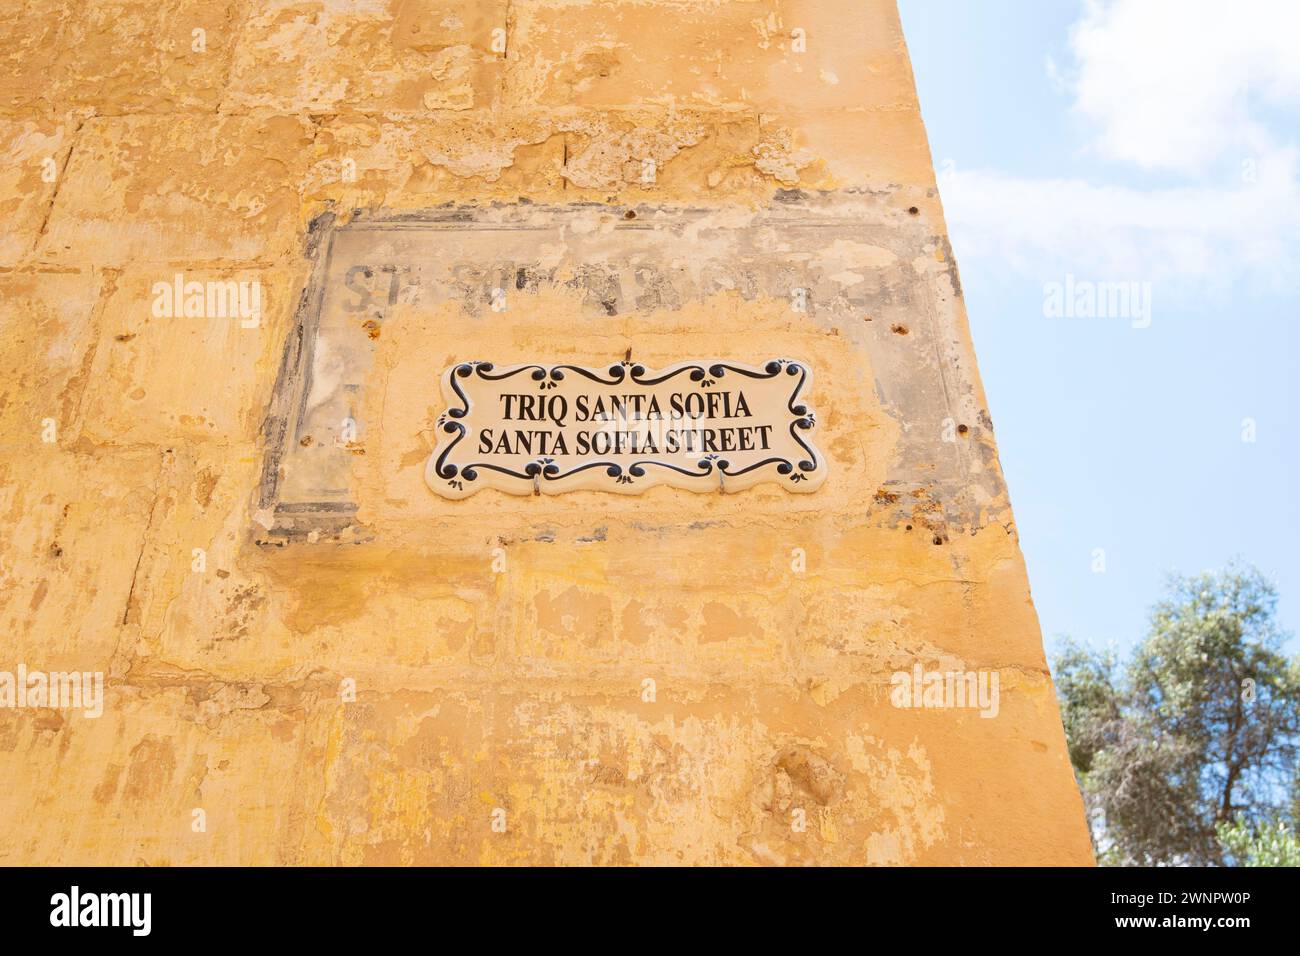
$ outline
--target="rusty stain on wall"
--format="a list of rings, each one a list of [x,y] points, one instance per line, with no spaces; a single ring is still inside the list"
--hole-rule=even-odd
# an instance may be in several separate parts
[[[0,323],[0,667],[104,672],[104,715],[0,707],[0,864],[1083,864],[1092,858],[974,355],[898,17],[891,0],[536,0],[528,2],[35,1],[0,22]],[[834,466],[817,493],[797,496],[762,485],[738,495],[697,495],[660,486],[632,499],[590,491],[537,499],[484,492],[459,502],[434,497],[421,480],[441,403],[436,376],[456,360],[609,362],[629,354],[653,367],[704,354],[751,362],[797,354],[815,365],[819,444]],[[923,667],[1000,674],[1000,712],[894,707],[890,676]],[[158,315],[156,284],[257,282],[261,308],[254,328],[229,317]],[[296,431],[306,382],[344,369],[357,435]],[[302,476],[334,482],[346,520],[278,508]],[[316,351],[311,338],[323,314],[356,325],[352,352]],[[811,290],[811,309],[791,309],[793,286]],[[509,308],[488,305],[505,276]],[[284,467],[320,455],[320,470]]]

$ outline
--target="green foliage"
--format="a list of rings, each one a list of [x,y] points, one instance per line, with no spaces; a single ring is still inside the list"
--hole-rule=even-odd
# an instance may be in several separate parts
[[[1240,818],[1231,823],[1221,823],[1216,827],[1219,840],[1232,864],[1240,866],[1289,867],[1300,866],[1300,840],[1284,821],[1266,822],[1253,826]]]
[[[1283,848],[1294,845],[1293,828],[1279,837],[1276,827],[1294,823],[1300,797],[1295,768],[1300,736],[1300,659],[1287,659],[1280,651],[1285,638],[1273,621],[1276,596],[1272,585],[1256,570],[1231,567],[1223,572],[1171,578],[1167,597],[1154,608],[1148,634],[1123,667],[1111,653],[1099,653],[1070,641],[1054,661],[1054,671],[1071,758],[1088,808],[1100,861],[1115,864],[1225,864],[1250,859],[1286,859]]]

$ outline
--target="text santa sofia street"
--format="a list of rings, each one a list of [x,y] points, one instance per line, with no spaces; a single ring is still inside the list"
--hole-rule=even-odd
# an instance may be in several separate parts
[[[508,393],[499,395],[502,422],[535,423],[518,427],[505,426],[482,428],[478,434],[478,451],[483,454],[518,455],[595,455],[698,453],[769,450],[772,424],[720,424],[754,417],[743,391],[679,392],[666,396],[666,409],[656,393],[637,393],[609,396],[578,394],[571,403],[566,396]],[[570,427],[587,424],[595,427]]]

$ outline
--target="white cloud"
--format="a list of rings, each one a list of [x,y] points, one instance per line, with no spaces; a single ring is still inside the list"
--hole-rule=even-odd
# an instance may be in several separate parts
[[[1182,181],[1176,186],[1148,189],[1068,179],[1023,179],[991,171],[949,172],[940,177],[945,206],[959,257],[989,256],[1023,273],[1048,278],[1067,272],[1107,279],[1174,280],[1194,291],[1223,287],[1241,279],[1280,290],[1300,283],[1300,192],[1297,188],[1298,154],[1277,117],[1280,113],[1296,128],[1295,106],[1300,104],[1300,2],[1255,0],[1221,3],[1210,0],[1115,0],[1089,3],[1069,34],[1072,62],[1065,68],[1049,62],[1049,79],[1063,86],[1094,134],[1088,148],[1103,156],[1145,170],[1162,170]]]
[[[1075,96],[1075,109],[1098,127],[1096,146],[1104,155],[1148,168],[1197,173],[1224,156],[1262,156],[1278,149],[1273,134],[1252,113],[1260,108],[1293,106],[1300,102],[1300,4],[1290,0],[1119,0],[1109,3],[1089,2],[1082,18],[1071,28],[1069,45],[1077,66],[1068,84]]]
[[[1195,286],[1222,287],[1242,279],[1277,291],[1300,282],[1300,199],[1296,187],[1296,152],[1288,149],[1271,155],[1259,169],[1257,181],[1228,188],[1202,185],[1150,190],[1061,179],[1024,179],[987,171],[952,172],[941,181],[945,208],[960,259],[978,255],[1007,263],[1016,271],[1046,278],[1070,272],[1101,278],[1187,282]]]

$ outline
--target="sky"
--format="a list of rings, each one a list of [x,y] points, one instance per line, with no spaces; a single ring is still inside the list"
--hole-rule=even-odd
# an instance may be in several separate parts
[[[898,0],[998,447],[1049,655],[1067,634],[1096,647],[1130,648],[1146,634],[1149,609],[1162,595],[1168,574],[1218,569],[1234,558],[1258,566],[1278,588],[1277,622],[1292,634],[1286,649],[1300,654],[1299,451],[1300,174],[1300,2],[1275,0]]]

